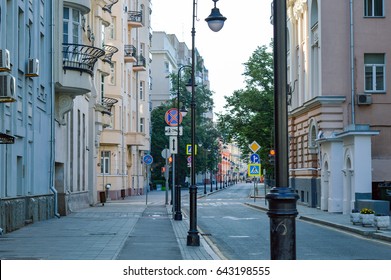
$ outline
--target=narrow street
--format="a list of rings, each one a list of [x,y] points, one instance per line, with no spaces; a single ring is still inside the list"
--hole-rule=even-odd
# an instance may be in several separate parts
[[[226,259],[251,260],[263,260],[270,259],[270,237],[269,219],[266,212],[244,205],[255,200],[248,195],[253,187],[252,183],[241,183],[207,196],[198,200],[198,224],[202,234],[215,244]],[[320,225],[296,219],[297,260],[347,260],[376,259],[391,260],[391,244],[362,237]],[[184,199],[187,212],[188,201]],[[203,185],[198,192],[203,192]],[[262,195],[264,190],[260,189]]]

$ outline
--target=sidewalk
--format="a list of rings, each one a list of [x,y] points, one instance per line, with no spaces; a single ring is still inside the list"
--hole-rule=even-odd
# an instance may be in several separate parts
[[[215,260],[224,259],[224,256],[218,254],[216,248],[212,248],[213,244],[207,240],[207,236],[200,235],[200,246],[187,246],[187,233],[189,229],[189,220],[186,213],[182,212],[183,220],[177,221],[172,219],[172,205],[165,205],[165,191],[151,191],[148,195],[127,197],[123,200],[111,201],[106,202],[104,206],[98,204],[94,207],[78,210],[67,216],[31,224],[20,229],[0,236],[0,259],[19,260],[32,260],[36,259],[49,260],[113,260],[118,259],[137,260],[167,260],[171,259],[182,260]],[[373,227],[365,227],[351,224],[349,215],[329,213],[318,209],[297,205],[298,219],[321,224],[375,239],[391,242],[391,229],[383,230],[377,230]],[[263,211],[269,210],[263,197],[257,197],[246,205],[255,207]]]
[[[391,242],[391,228],[384,230],[377,230],[374,226],[370,227],[364,227],[361,225],[353,225],[350,221],[350,214],[332,213],[327,212],[316,208],[311,208],[303,205],[297,204],[298,215],[297,219],[320,224],[326,226],[332,227],[341,230],[361,235],[366,237],[384,241]],[[268,207],[265,203],[264,195],[260,195],[255,198],[255,201],[247,203],[245,204],[247,205],[264,211],[268,211]],[[253,193],[254,192],[250,193],[250,197],[254,199]]]
[[[189,221],[184,213],[182,222],[172,220],[171,205],[165,205],[165,192],[151,191],[148,195],[128,197],[124,200],[108,201],[104,205],[98,204],[94,207],[78,210],[65,217],[57,218],[31,224],[20,229],[0,236],[0,259],[19,260],[32,260],[36,259],[49,260],[104,260],[127,259],[143,259],[148,260],[167,259],[203,260],[219,259],[200,234],[201,247],[186,246],[187,234],[189,227]],[[148,198],[148,206],[145,204]]]

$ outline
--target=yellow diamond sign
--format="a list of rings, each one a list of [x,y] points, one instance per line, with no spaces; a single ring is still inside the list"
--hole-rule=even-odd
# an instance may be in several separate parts
[[[249,147],[254,153],[258,151],[261,147],[256,141],[253,141],[249,146]]]

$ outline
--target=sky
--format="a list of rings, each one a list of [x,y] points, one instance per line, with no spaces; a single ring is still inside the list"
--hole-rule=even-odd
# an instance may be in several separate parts
[[[241,1],[229,0],[221,0],[216,2],[221,14],[227,18],[221,31],[215,32],[210,30],[205,20],[209,15],[214,5],[213,0],[198,0],[198,18],[195,24],[195,47],[204,59],[205,66],[209,71],[210,88],[214,93],[215,113],[224,112],[225,96],[229,96],[236,90],[244,88],[244,65],[258,46],[269,44],[273,35],[273,27],[270,23],[271,9],[271,0],[245,0]],[[193,4],[193,0],[152,0],[152,12],[151,21],[153,31],[164,31],[168,34],[175,34],[180,42],[184,42],[191,50],[191,37]]]

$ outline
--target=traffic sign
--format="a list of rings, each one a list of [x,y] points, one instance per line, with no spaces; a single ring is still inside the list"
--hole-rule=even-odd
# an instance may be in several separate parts
[[[182,115],[179,111],[179,114],[178,111],[176,108],[172,108],[168,110],[165,115],[165,119],[166,123],[170,126],[178,126],[178,121],[180,125],[182,121]]]
[[[170,151],[168,151],[170,150],[166,148],[162,150],[161,154],[164,159],[168,159],[171,155]]]
[[[144,154],[143,161],[144,163],[148,165],[152,164],[153,160],[153,157],[149,154],[145,155]]]
[[[254,153],[250,156],[250,159],[251,163],[260,163],[260,158],[258,154]]]
[[[177,154],[178,152],[178,145],[177,136],[170,136],[169,139],[169,145],[170,153],[173,154]]]
[[[248,176],[261,176],[261,164],[248,164]]]
[[[166,126],[165,129],[165,135],[168,136],[177,136],[178,134],[178,127],[176,126]],[[183,134],[183,128],[181,125],[179,128],[179,135],[182,136]]]
[[[192,162],[192,157],[190,156],[187,157],[187,162],[190,163]]]
[[[192,155],[192,146],[191,144],[187,144],[186,147],[186,155]],[[194,153],[195,152],[194,154],[197,155],[197,145],[195,145],[195,149]]]
[[[249,146],[249,147],[253,153],[255,153],[262,147],[255,141],[253,141]]]

